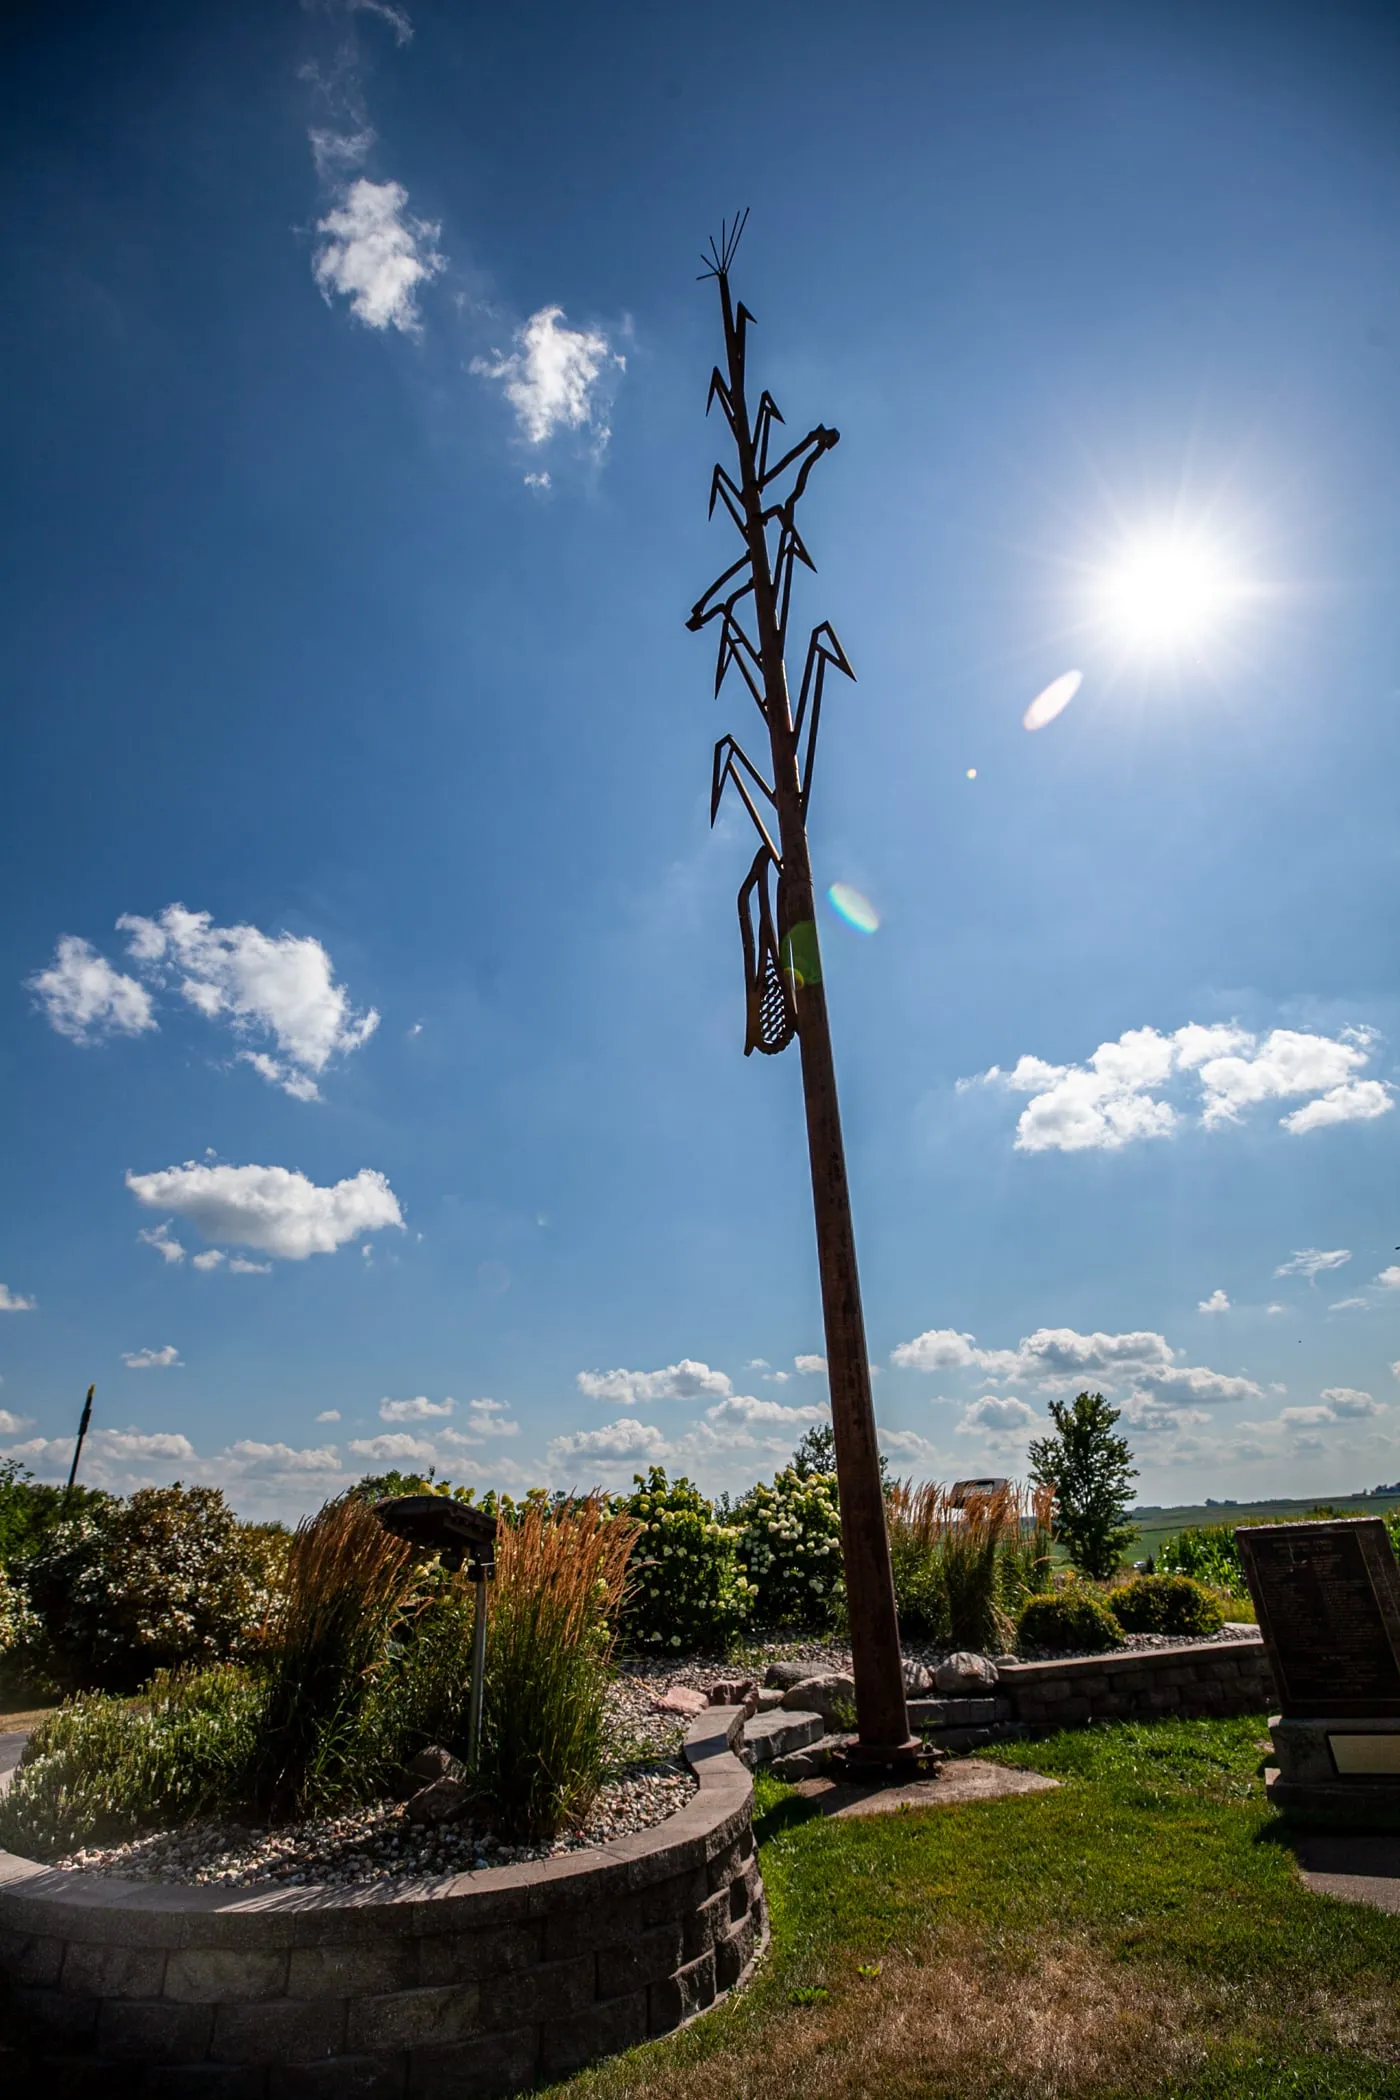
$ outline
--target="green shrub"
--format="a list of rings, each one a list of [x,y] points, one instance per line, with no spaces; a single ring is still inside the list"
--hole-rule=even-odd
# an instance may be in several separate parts
[[[416,1574],[411,1547],[387,1533],[369,1508],[352,1493],[328,1504],[298,1527],[290,1544],[283,1590],[270,1623],[265,1666],[267,1697],[251,1791],[253,1803],[273,1821],[369,1794],[385,1777],[373,1752],[383,1739],[371,1726],[370,1696],[389,1656],[391,1636],[407,1602]]]
[[[1017,1628],[1018,1646],[1053,1653],[1096,1653],[1123,1646],[1123,1635],[1117,1621],[1093,1591],[1073,1585],[1064,1589],[1030,1599],[1020,1613]]]
[[[616,1623],[640,1526],[595,1495],[575,1501],[529,1500],[497,1537],[497,1575],[490,1587],[482,1747],[472,1775],[506,1836],[530,1839],[549,1837],[584,1820],[601,1783],[608,1757],[608,1698]]]
[[[845,1595],[835,1474],[801,1474],[794,1465],[777,1474],[771,1484],[757,1483],[735,1511],[738,1557],[754,1590],[753,1617],[764,1627],[785,1626],[817,1630],[831,1626]]]
[[[0,1568],[14,1571],[43,1547],[65,1511],[69,1517],[110,1504],[112,1498],[103,1492],[75,1484],[70,1497],[64,1488],[37,1480],[17,1459],[0,1459]]]
[[[646,1477],[635,1475],[635,1492],[614,1502],[616,1512],[632,1519],[640,1527],[632,1560],[631,1583],[622,1609],[622,1632],[627,1644],[639,1650],[724,1653],[731,1647],[752,1610],[755,1589],[736,1558],[736,1532],[715,1522],[712,1506],[685,1476],[668,1483],[664,1469],[654,1466]]]
[[[1188,1577],[1211,1588],[1225,1590],[1234,1596],[1246,1596],[1248,1592],[1241,1556],[1234,1535],[1234,1525],[1227,1524],[1187,1527],[1177,1534],[1166,1539],[1155,1557],[1156,1568],[1163,1573]]]
[[[141,1705],[101,1693],[80,1695],[34,1731],[7,1792],[0,1799],[0,1845],[26,1856],[53,1860],[82,1845],[122,1843],[152,1825],[183,1822],[236,1807],[245,1796],[263,1709],[263,1688],[253,1674],[236,1666],[222,1666],[196,1673],[160,1674]]]
[[[176,1485],[140,1490],[127,1501],[104,1499],[58,1525],[24,1569],[24,1586],[43,1625],[45,1660],[56,1679],[69,1685],[131,1692],[155,1672],[233,1659],[250,1653],[268,1606],[274,1549],[269,1529],[240,1526],[218,1488]]]
[[[1184,1575],[1158,1574],[1139,1576],[1109,1591],[1105,1602],[1125,1633],[1146,1633],[1198,1637],[1218,1632],[1224,1620],[1220,1607],[1200,1583]]]

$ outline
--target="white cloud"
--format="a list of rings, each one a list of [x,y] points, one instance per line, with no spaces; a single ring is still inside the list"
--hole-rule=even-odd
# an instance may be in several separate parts
[[[1070,1328],[1040,1328],[1022,1339],[1015,1350],[980,1349],[972,1335],[952,1330],[933,1330],[895,1348],[891,1360],[900,1367],[921,1370],[970,1369],[1014,1383],[1033,1383],[1048,1391],[1066,1391],[1093,1383],[1150,1394],[1163,1404],[1222,1403],[1261,1396],[1261,1388],[1248,1378],[1179,1363],[1165,1337],[1156,1331],[1133,1331],[1117,1334],[1096,1331],[1086,1334]]]
[[[411,1460],[423,1463],[434,1463],[437,1455],[433,1445],[429,1442],[405,1432],[380,1434],[366,1439],[352,1440],[348,1449],[358,1457],[380,1463]]]
[[[1343,1029],[1336,1038],[1277,1028],[1261,1039],[1233,1025],[1203,1026],[1192,1022],[1168,1035],[1146,1026],[1100,1045],[1084,1064],[1056,1065],[1027,1054],[1008,1072],[997,1066],[960,1085],[991,1084],[1032,1096],[1017,1122],[1016,1148],[1027,1152],[1116,1149],[1145,1138],[1169,1136],[1182,1122],[1181,1110],[1164,1092],[1189,1074],[1198,1084],[1202,1127],[1210,1129],[1238,1121],[1244,1110],[1263,1101],[1307,1094],[1319,1097],[1280,1119],[1283,1129],[1295,1135],[1340,1122],[1375,1118],[1393,1107],[1392,1093],[1387,1083],[1355,1077],[1371,1058],[1377,1038],[1367,1029]]]
[[[614,1405],[633,1406],[641,1402],[719,1397],[727,1397],[732,1389],[729,1377],[701,1362],[683,1358],[679,1363],[651,1372],[616,1369],[604,1372],[584,1371],[577,1374],[577,1387],[587,1397]]]
[[[932,1371],[950,1368],[976,1368],[980,1370],[1011,1373],[1017,1367],[1018,1359],[1016,1352],[982,1350],[975,1347],[973,1335],[949,1329],[927,1331],[908,1342],[900,1344],[892,1352],[891,1361],[896,1367],[924,1371]]]
[[[336,1409],[327,1409],[318,1413],[316,1419],[318,1423],[332,1423],[341,1421],[341,1412]]]
[[[25,1312],[35,1309],[35,1300],[11,1291],[5,1284],[0,1283],[0,1312]]]
[[[179,1264],[185,1260],[186,1251],[182,1244],[170,1237],[168,1224],[163,1222],[158,1226],[140,1230],[138,1236],[140,1240],[156,1249],[167,1264]]]
[[[1038,1420],[1034,1410],[1015,1397],[988,1395],[970,1404],[964,1409],[957,1425],[958,1433],[980,1435],[991,1440],[1014,1440],[1025,1436]]]
[[[633,1418],[624,1418],[598,1429],[571,1433],[554,1439],[549,1446],[550,1463],[555,1465],[572,1460],[653,1463],[669,1456],[670,1451],[664,1431]]]
[[[453,1413],[456,1404],[450,1397],[435,1403],[424,1396],[400,1400],[382,1398],[379,1407],[380,1418],[387,1422],[421,1421],[436,1417],[446,1417]]]
[[[889,1429],[882,1426],[878,1431],[878,1439],[881,1450],[887,1454],[892,1453],[909,1460],[931,1472],[945,1469],[953,1463],[944,1457],[933,1443],[915,1431]]]
[[[551,475],[546,471],[524,474],[523,481],[525,486],[543,491],[547,490],[552,486]]]
[[[1373,1119],[1386,1113],[1394,1106],[1389,1084],[1374,1080],[1352,1081],[1330,1089],[1325,1094],[1281,1119],[1283,1128],[1293,1134],[1300,1134],[1341,1123]]]
[[[1280,1316],[1285,1314],[1287,1309],[1284,1305],[1275,1302],[1267,1305],[1265,1309],[1267,1314],[1271,1316]]]
[[[1325,1250],[1310,1248],[1297,1251],[1274,1271],[1275,1276],[1300,1275],[1310,1279],[1319,1274],[1339,1268],[1352,1258],[1350,1250],[1343,1249]]]
[[[344,1469],[338,1454],[333,1447],[294,1448],[281,1441],[271,1443],[242,1439],[229,1446],[216,1463],[224,1477],[233,1480],[271,1479],[280,1480],[303,1475],[318,1476],[343,1474]]]
[[[174,1345],[167,1345],[159,1349],[144,1348],[134,1352],[123,1353],[122,1360],[127,1367],[136,1370],[159,1368],[182,1367],[182,1362]]]
[[[1216,1313],[1231,1310],[1231,1302],[1223,1288],[1217,1287],[1209,1296],[1198,1303],[1198,1311],[1202,1313]]]
[[[419,331],[417,292],[445,268],[445,258],[433,247],[441,228],[407,213],[408,192],[394,181],[376,183],[362,176],[349,185],[338,205],[316,224],[324,238],[313,259],[313,274],[328,304],[336,292],[349,299],[352,313],[367,326],[381,331],[390,327],[411,335]]]
[[[788,1406],[776,1400],[734,1395],[705,1410],[705,1421],[720,1427],[733,1424],[773,1424],[796,1425],[829,1419],[829,1410],[824,1406]]]
[[[525,436],[532,444],[540,444],[562,429],[591,428],[600,448],[609,438],[604,395],[611,374],[625,370],[625,359],[613,353],[608,337],[602,333],[567,328],[562,308],[550,305],[534,313],[516,332],[514,352],[473,359],[470,369],[476,375],[501,383]]]
[[[488,1396],[469,1401],[467,1409],[467,1420],[473,1435],[481,1437],[512,1437],[519,1434],[520,1424],[511,1416],[508,1403],[498,1402]]]
[[[53,1029],[77,1043],[89,1044],[115,1034],[135,1035],[157,1028],[149,994],[140,982],[118,971],[84,939],[65,934],[59,938],[54,962],[27,981],[27,988],[35,993]]]
[[[175,902],[153,919],[124,913],[116,924],[130,934],[129,953],[155,984],[176,987],[187,1003],[211,1020],[225,1017],[239,1036],[270,1039],[279,1055],[253,1048],[239,1050],[238,1059],[297,1099],[319,1099],[316,1080],[334,1056],[351,1054],[368,1040],[380,1022],[377,1010],[356,1013],[343,986],[335,983],[330,955],[315,937],[265,933],[253,925],[216,926],[208,912],[193,912]]]
[[[827,1372],[827,1362],[824,1356],[817,1354],[804,1354],[794,1357],[794,1366],[799,1373],[808,1375],[823,1374]]]
[[[0,1408],[0,1436],[9,1436],[16,1435],[31,1425],[32,1418],[19,1416],[6,1409]]]
[[[1321,1401],[1329,1407],[1333,1419],[1340,1420],[1372,1418],[1383,1410],[1368,1391],[1343,1387],[1323,1389]]]
[[[192,1224],[208,1239],[251,1247],[283,1259],[302,1260],[316,1253],[328,1253],[365,1233],[404,1225],[399,1205],[383,1173],[366,1168],[333,1186],[319,1186],[300,1173],[279,1166],[186,1164],[145,1174],[126,1173],[126,1185],[145,1207],[171,1211]]]
[[[227,1259],[222,1250],[212,1249],[201,1253],[193,1258],[192,1266],[196,1271],[207,1272],[217,1268]]]
[[[1331,1303],[1328,1308],[1329,1311],[1351,1310],[1370,1310],[1370,1301],[1362,1297],[1348,1297]]]
[[[1379,1272],[1375,1280],[1381,1286],[1388,1289],[1400,1289],[1400,1265],[1392,1265]]]
[[[254,1262],[239,1256],[234,1256],[229,1259],[227,1266],[230,1274],[255,1274],[262,1275],[271,1273],[271,1264]]]

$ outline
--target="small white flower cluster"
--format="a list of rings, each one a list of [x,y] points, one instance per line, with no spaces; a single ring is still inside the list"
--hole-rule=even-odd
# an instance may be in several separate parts
[[[843,1591],[843,1572],[835,1475],[803,1475],[788,1467],[770,1483],[758,1483],[741,1506],[737,1551],[757,1592],[754,1614],[761,1624],[815,1627],[830,1623]]]

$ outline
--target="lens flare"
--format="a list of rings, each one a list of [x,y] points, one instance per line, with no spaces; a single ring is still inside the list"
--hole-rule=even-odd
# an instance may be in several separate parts
[[[1077,693],[1082,683],[1082,673],[1075,668],[1059,676],[1043,689],[1030,704],[1023,717],[1023,726],[1028,731],[1037,731],[1050,723],[1066,708]]]
[[[828,888],[827,897],[832,907],[843,920],[862,934],[873,934],[880,926],[880,917],[875,908],[862,893],[845,883],[834,883]]]

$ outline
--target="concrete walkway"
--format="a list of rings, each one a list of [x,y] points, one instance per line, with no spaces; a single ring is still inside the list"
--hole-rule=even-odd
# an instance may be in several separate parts
[[[1298,1831],[1291,1834],[1289,1840],[1305,1884],[1313,1891],[1353,1903],[1363,1903],[1400,1915],[1400,1834],[1345,1831]]]
[[[1058,1781],[1033,1772],[1005,1767],[979,1759],[957,1758],[944,1763],[936,1777],[891,1785],[863,1784],[820,1778],[800,1782],[795,1791],[818,1806],[823,1814],[836,1817],[867,1815],[907,1808],[942,1808],[1017,1795],[1035,1794],[1058,1788]]]

